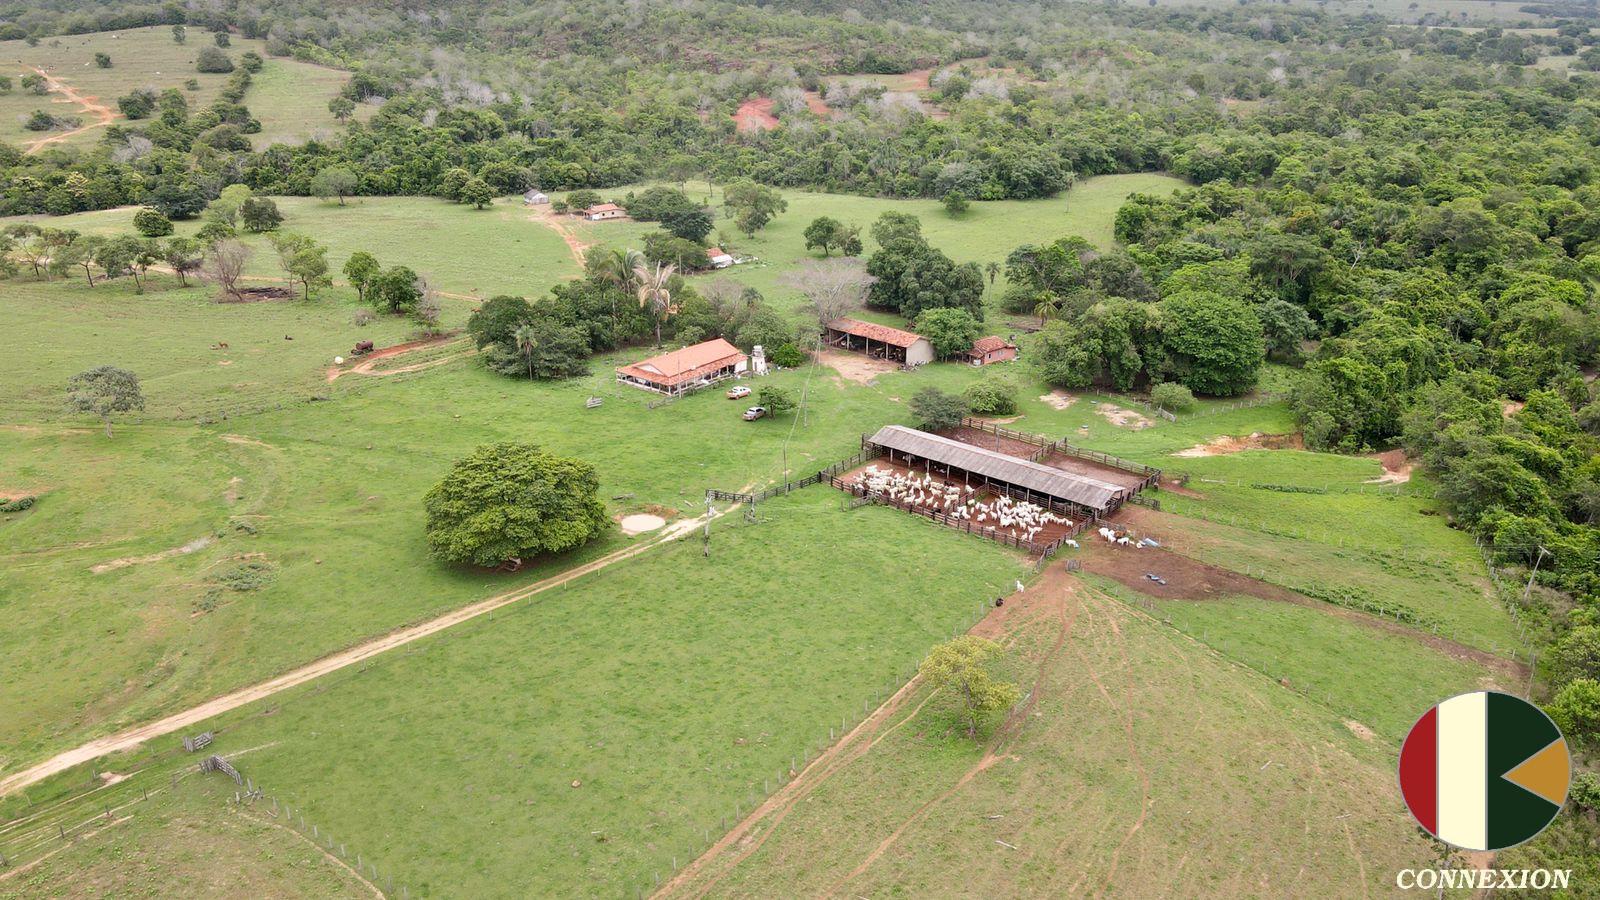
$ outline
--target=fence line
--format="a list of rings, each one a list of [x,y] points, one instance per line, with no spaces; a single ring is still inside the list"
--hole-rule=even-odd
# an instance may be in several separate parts
[[[706,499],[727,502],[754,504],[815,484],[862,464],[881,455],[879,451],[863,449],[861,452],[831,465],[811,475],[757,492],[731,492],[708,488],[705,493]]]
[[[392,875],[384,879],[375,863],[358,852],[351,854],[346,843],[335,841],[332,835],[318,824],[307,820],[303,808],[299,810],[298,824],[295,817],[295,810],[275,796],[268,795],[250,778],[241,775],[221,756],[212,756],[202,762],[200,771],[221,771],[232,776],[243,790],[235,792],[231,803],[241,809],[247,804],[253,807],[271,802],[270,812],[263,807],[262,812],[286,824],[302,836],[308,838],[321,849],[343,862],[388,897],[398,896],[409,900],[409,886],[403,883],[397,885]]]

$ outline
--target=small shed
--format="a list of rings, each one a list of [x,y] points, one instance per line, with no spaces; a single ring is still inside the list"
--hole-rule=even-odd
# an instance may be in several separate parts
[[[711,247],[706,250],[708,259],[712,268],[719,269],[730,267],[735,263],[734,258],[719,247]]]
[[[975,367],[994,363],[1015,360],[1018,354],[1017,346],[1012,339],[1003,339],[997,336],[988,336],[976,340],[970,350],[965,355]]]
[[[524,194],[524,199],[525,205],[541,205],[550,203],[550,197],[543,192],[537,189],[531,189]]]
[[[894,327],[847,318],[839,318],[827,324],[823,336],[828,345],[847,351],[864,353],[870,357],[899,363],[904,366],[911,367],[932,362],[935,356],[931,343],[920,335]]]
[[[624,218],[627,211],[622,207],[612,203],[602,203],[589,207],[585,212],[586,217],[591,221],[599,221]]]

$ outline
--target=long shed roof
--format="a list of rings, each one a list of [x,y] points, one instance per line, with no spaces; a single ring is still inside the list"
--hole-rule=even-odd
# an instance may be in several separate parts
[[[971,472],[1004,483],[1097,510],[1106,510],[1126,491],[1119,486],[904,426],[890,425],[882,428],[869,439],[870,443]]]

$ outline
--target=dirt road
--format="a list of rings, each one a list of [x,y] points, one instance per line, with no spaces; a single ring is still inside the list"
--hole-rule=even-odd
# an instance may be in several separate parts
[[[109,126],[118,114],[108,106],[98,102],[98,98],[84,95],[39,67],[33,70],[45,79],[50,91],[60,95],[54,102],[76,103],[84,113],[94,116],[96,120],[74,129],[41,138],[30,143],[24,151],[24,155],[33,155],[49,145],[60,142],[89,130]]]
[[[535,207],[529,219],[538,222],[553,230],[563,239],[581,270],[585,262],[584,254],[590,245],[580,240],[571,230],[568,222],[556,214],[547,205]]]
[[[347,367],[341,366],[330,366],[325,375],[330,384],[345,374],[356,374],[375,377],[390,376],[438,366],[455,360],[467,354],[466,349],[461,352],[415,364],[378,370],[377,366],[381,361],[422,349],[458,341],[456,336],[449,335],[440,337],[403,343],[372,352]]]
[[[0,798],[61,772],[104,755],[129,750],[149,740],[193,726],[205,720],[374,657],[579,578],[673,540],[704,525],[704,516],[673,524],[656,539],[631,545],[588,563],[527,586],[510,591],[355,646],[256,685],[250,686],[156,721],[84,743],[33,766],[0,779]],[[738,508],[737,504],[715,514],[716,519]]]

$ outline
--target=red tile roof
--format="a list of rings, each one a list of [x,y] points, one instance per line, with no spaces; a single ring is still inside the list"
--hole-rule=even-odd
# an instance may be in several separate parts
[[[975,341],[972,348],[973,354],[984,354],[1007,348],[1015,349],[1015,345],[997,336],[986,336]]]
[[[665,353],[634,364],[617,368],[617,372],[656,384],[671,386],[694,380],[729,365],[734,365],[746,359],[745,355],[724,339],[718,338],[709,341]]]
[[[720,256],[724,256],[728,255],[722,248],[716,247],[709,247],[706,251],[708,258],[714,259]]]
[[[624,209],[615,203],[603,203],[589,207],[585,212],[592,214],[601,212],[618,211]]]
[[[828,329],[904,348],[908,348],[924,338],[917,334],[888,326],[846,318],[841,318],[829,323]]]

